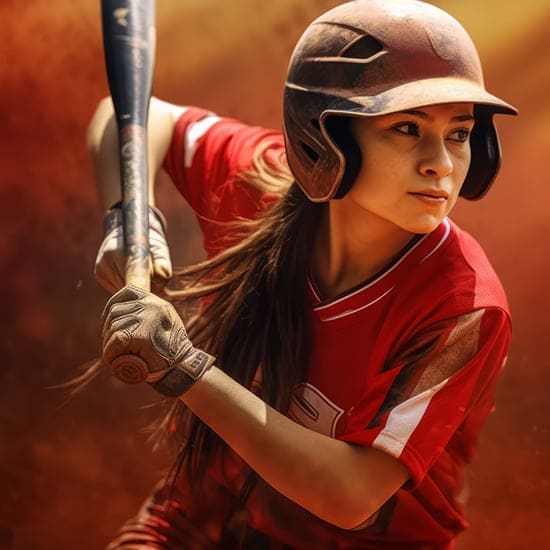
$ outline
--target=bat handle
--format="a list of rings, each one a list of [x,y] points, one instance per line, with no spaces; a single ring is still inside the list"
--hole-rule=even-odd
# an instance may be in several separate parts
[[[110,365],[112,371],[116,378],[127,384],[135,384],[143,382],[149,373],[149,370],[147,364],[143,359],[136,355],[128,354],[124,354],[114,359]]]
[[[147,133],[145,128],[136,124],[128,124],[121,126],[119,131],[122,204],[125,256],[126,254],[125,282],[150,292],[150,268],[148,187],[147,144]]]
[[[151,286],[149,270],[140,265],[136,269],[132,269],[132,266],[128,267],[126,272],[125,279],[125,284],[134,286],[143,290],[150,292]]]

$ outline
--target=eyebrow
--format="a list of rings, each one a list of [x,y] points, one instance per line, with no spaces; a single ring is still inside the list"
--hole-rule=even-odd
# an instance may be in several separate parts
[[[413,115],[426,120],[433,120],[433,117],[429,114],[423,111],[419,110],[405,110],[401,113]],[[469,114],[459,115],[451,118],[451,122],[458,122],[474,120],[474,115],[467,113]]]

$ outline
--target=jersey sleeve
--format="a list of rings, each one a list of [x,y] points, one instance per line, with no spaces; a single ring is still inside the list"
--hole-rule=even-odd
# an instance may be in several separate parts
[[[254,219],[277,198],[265,193],[242,178],[242,174],[252,169],[254,154],[259,146],[267,144],[264,153],[266,159],[284,158],[284,142],[280,132],[246,124],[230,118],[222,118],[210,112],[190,106],[178,119],[164,164],[165,169],[178,189],[196,213],[204,238],[205,248],[209,255],[219,252],[227,236],[228,224],[242,218]]]
[[[458,460],[467,465],[475,451],[475,443],[486,417],[494,408],[493,398],[495,385],[507,356],[511,335],[510,321],[507,313],[498,308],[487,308],[436,322],[416,335],[393,357],[380,375],[380,384],[387,384],[389,378],[391,386],[375,412],[372,412],[373,390],[366,392],[347,425],[346,433],[339,438],[345,441],[371,446],[391,455],[402,462],[409,471],[411,480],[407,488],[417,487],[437,460],[451,447]]]

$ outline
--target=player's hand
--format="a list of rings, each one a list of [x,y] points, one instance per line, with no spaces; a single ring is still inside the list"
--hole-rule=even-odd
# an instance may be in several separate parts
[[[115,292],[125,285],[125,261],[122,216],[122,209],[116,206],[106,212],[103,221],[104,238],[97,255],[94,270],[94,277],[98,283],[111,293]],[[157,208],[149,207],[149,243],[152,266],[152,277],[153,287],[163,288],[172,275],[172,266],[169,249],[166,240],[165,232],[166,222],[161,212]]]
[[[151,383],[156,390],[165,395],[173,397],[183,394],[214,363],[214,357],[194,347],[188,337],[183,323],[172,304],[150,293],[133,286],[125,286],[108,300],[103,313],[103,362],[111,368],[124,356],[136,356],[145,362],[147,370],[145,381]]]

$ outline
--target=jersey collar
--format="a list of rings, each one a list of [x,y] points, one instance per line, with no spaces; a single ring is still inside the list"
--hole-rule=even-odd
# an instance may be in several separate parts
[[[320,320],[326,322],[339,319],[353,315],[370,307],[382,300],[387,299],[398,284],[403,273],[410,273],[414,267],[425,261],[439,250],[448,239],[451,232],[451,222],[446,217],[439,226],[432,232],[423,236],[396,261],[389,267],[381,273],[342,294],[328,300],[321,299],[310,277],[308,277],[308,285],[314,311]]]

